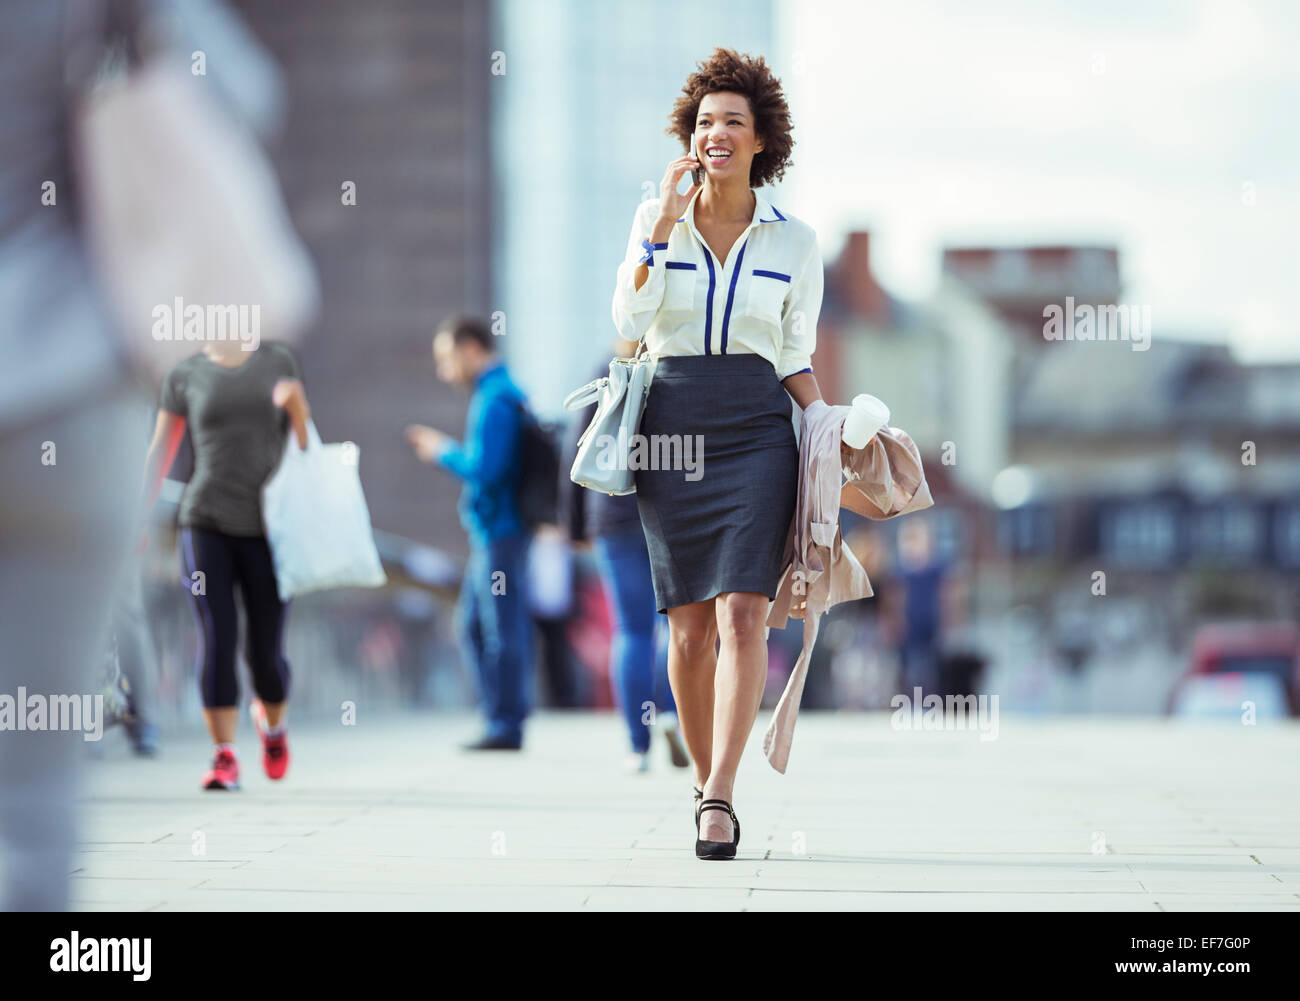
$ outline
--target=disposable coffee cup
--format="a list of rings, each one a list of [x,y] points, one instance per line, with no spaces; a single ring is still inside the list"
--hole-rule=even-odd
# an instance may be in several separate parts
[[[887,425],[890,415],[889,408],[879,399],[869,394],[859,394],[852,401],[850,414],[846,417],[842,431],[842,441],[851,448],[862,449],[878,431]]]

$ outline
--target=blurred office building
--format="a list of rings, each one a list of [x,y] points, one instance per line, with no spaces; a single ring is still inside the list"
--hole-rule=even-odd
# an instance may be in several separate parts
[[[234,4],[281,66],[290,116],[272,152],[294,223],[313,254],[321,276],[323,303],[319,319],[301,347],[301,363],[317,426],[325,440],[353,440],[360,449],[360,470],[375,527],[462,557],[467,547],[455,513],[458,488],[450,475],[418,464],[402,433],[406,423],[419,422],[462,434],[467,400],[462,392],[437,382],[430,350],[436,323],[452,311],[489,312],[493,297],[490,265],[491,199],[492,30],[490,5],[470,0],[363,3],[323,0],[309,4],[269,4],[240,0]]]
[[[1121,329],[1117,340],[1058,340],[1045,337],[1045,308],[1131,306],[1116,315],[1135,323],[1141,303],[1124,303],[1119,250],[1103,246],[961,247],[944,251],[941,277],[928,298],[904,302],[882,288],[872,272],[869,233],[854,232],[828,267],[822,329],[842,360],[830,396],[872,391],[890,403],[894,423],[909,430],[923,453],[937,506],[930,514],[940,554],[978,576],[971,609],[987,653],[1012,671],[1042,659],[1075,672],[1093,663],[1147,663],[1149,691],[1130,700],[1130,709],[1157,709],[1165,682],[1185,664],[1198,625],[1225,620],[1268,621],[1300,620],[1300,494],[1300,365],[1242,364],[1224,344],[1179,339],[1162,330]]]
[[[1118,253],[1112,248],[1027,247],[948,250],[943,267],[987,301],[1015,329],[1018,345],[1008,464],[1014,470],[1003,523],[1004,550],[1014,555],[1099,560],[1106,566],[1167,575],[1200,568],[1230,575],[1241,569],[1276,586],[1300,564],[1296,523],[1300,516],[1300,365],[1241,364],[1225,344],[1179,339],[1158,328],[1145,344],[1137,335],[1113,340],[1051,340],[1044,336],[1044,310],[1052,305],[1128,306],[1131,325],[1141,304],[1122,301]],[[1265,602],[1259,614],[1294,611],[1284,588],[1274,591],[1281,603]]]

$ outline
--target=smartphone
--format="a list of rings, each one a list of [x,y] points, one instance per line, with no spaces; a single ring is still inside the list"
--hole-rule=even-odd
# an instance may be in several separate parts
[[[703,176],[702,161],[699,156],[697,146],[697,138],[693,136],[692,139],[691,150],[692,156],[702,163],[700,167],[692,171],[693,183],[698,186],[703,184]]]

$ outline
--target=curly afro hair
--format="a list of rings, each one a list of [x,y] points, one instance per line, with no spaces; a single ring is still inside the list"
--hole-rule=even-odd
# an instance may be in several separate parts
[[[689,76],[670,114],[667,134],[676,138],[689,150],[700,103],[707,94],[719,92],[735,92],[747,98],[753,114],[756,135],[762,138],[765,148],[753,157],[749,181],[751,187],[761,187],[781,180],[787,167],[792,165],[791,152],[794,145],[790,112],[779,81],[773,74],[762,56],[752,57],[738,53],[733,49],[717,47],[708,59],[700,62],[696,71]]]

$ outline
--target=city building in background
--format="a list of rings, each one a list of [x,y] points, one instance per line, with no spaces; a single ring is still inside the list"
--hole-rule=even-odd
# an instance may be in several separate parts
[[[989,502],[995,475],[1006,466],[1009,453],[1010,397],[1018,348],[1011,326],[976,293],[960,282],[944,280],[922,302],[904,302],[882,289],[873,272],[868,232],[852,232],[838,257],[827,266],[826,301],[819,333],[840,360],[827,396],[844,402],[860,391],[879,396],[891,407],[891,422],[909,431],[921,450],[929,470],[937,468],[961,493]]]
[[[1105,246],[1020,246],[947,248],[939,281],[926,299],[905,302],[882,287],[871,266],[869,233],[855,231],[828,266],[822,330],[836,346],[841,397],[863,390],[883,397],[922,450],[936,503],[931,518],[940,555],[965,570],[971,628],[963,638],[1002,673],[992,676],[1008,706],[1043,707],[1056,678],[1085,678],[1101,662],[1115,674],[1093,693],[1091,708],[1161,712],[1168,684],[1186,667],[1198,628],[1225,620],[1261,623],[1300,620],[1300,495],[1300,365],[1241,363],[1225,344],[1152,336],[1138,303],[1125,303],[1118,248]],[[1055,340],[1045,336],[1045,311],[1054,306],[1095,310],[1125,305],[1116,339]],[[862,679],[848,679],[847,689],[862,688]]]
[[[301,364],[317,424],[325,440],[351,440],[359,446],[361,475],[375,528],[429,544],[463,559],[467,548],[455,514],[459,485],[450,475],[416,462],[402,433],[413,421],[462,434],[467,399],[435,379],[430,345],[436,323],[452,312],[487,313],[492,300],[489,239],[491,232],[491,6],[471,0],[363,4],[340,0],[285,5],[240,1],[235,5],[281,65],[290,110],[285,130],[272,151],[293,220],[320,269],[323,301],[318,320],[300,348]]]

